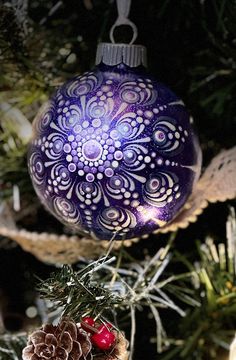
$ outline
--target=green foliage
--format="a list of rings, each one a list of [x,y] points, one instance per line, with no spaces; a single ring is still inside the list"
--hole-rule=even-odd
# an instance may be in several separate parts
[[[108,317],[112,318],[115,323],[122,328],[119,318],[115,315],[128,313],[131,319],[131,353],[133,350],[135,341],[134,337],[136,326],[136,312],[144,308],[148,308],[152,314],[156,323],[157,337],[157,351],[161,353],[168,343],[168,337],[163,327],[159,310],[164,309],[174,310],[181,316],[185,316],[185,312],[171,299],[174,298],[193,307],[199,306],[199,302],[194,299],[194,292],[190,288],[189,279],[193,276],[191,272],[169,276],[165,273],[166,269],[169,264],[171,256],[169,249],[174,237],[172,236],[169,243],[165,248],[161,248],[153,257],[148,256],[146,259],[137,264],[137,260],[130,258],[127,253],[122,250],[119,253],[115,267],[112,264],[116,258],[102,258],[86,266],[80,264],[82,270],[76,271],[69,266],[64,266],[61,270],[56,272],[47,280],[41,282],[39,289],[42,297],[53,302],[55,311],[56,308],[61,308],[62,316],[67,316],[79,322],[82,316],[90,316],[104,320]]]
[[[231,212],[227,224],[227,241],[216,245],[211,238],[207,238],[204,244],[197,243],[197,247],[200,260],[196,263],[192,265],[187,261],[187,257],[180,256],[179,259],[188,265],[190,271],[195,272],[195,293],[194,297],[198,299],[201,305],[193,309],[189,308],[187,312],[187,316],[179,322],[178,331],[178,337],[169,341],[172,345],[170,349],[161,359],[168,360],[176,358],[177,354],[179,359],[194,360],[214,359],[221,353],[227,352],[235,334],[236,312],[236,289],[235,285],[236,265],[236,224],[235,211],[231,207]],[[173,334],[173,337],[177,336]]]
[[[106,264],[106,259],[101,259],[90,264],[80,271],[76,272],[68,265],[64,265],[61,271],[55,273],[46,281],[42,281],[39,290],[43,298],[53,301],[56,307],[63,307],[63,315],[67,316],[78,322],[83,315],[87,314],[94,317],[99,316],[106,310],[112,309],[121,302],[121,298],[105,288],[103,283],[96,281],[92,281],[92,275],[96,268]]]
[[[5,152],[3,148],[1,149],[0,160],[0,168],[1,184],[0,182],[1,190],[1,196],[8,197],[12,196],[12,186],[17,183],[22,188],[29,184],[29,181],[26,180],[28,176],[27,171],[25,164],[26,151],[25,147],[18,147],[16,146],[13,150],[8,148]],[[4,141],[4,136],[0,136],[0,141]],[[9,137],[8,140],[9,142]]]
[[[193,93],[195,99],[201,97],[200,106],[204,109],[211,109],[210,117],[213,119],[219,117],[230,120],[231,115],[235,113],[236,108],[233,99],[233,95],[236,91],[236,50],[235,33],[236,29],[235,22],[236,4],[232,1],[216,1],[210,1],[210,8],[206,6],[202,8],[203,10],[202,25],[207,35],[209,47],[200,51],[196,55],[196,66],[189,71],[194,80],[191,85],[189,93]],[[212,23],[209,22],[209,14],[210,10],[212,15]],[[234,116],[234,124],[236,119]]]

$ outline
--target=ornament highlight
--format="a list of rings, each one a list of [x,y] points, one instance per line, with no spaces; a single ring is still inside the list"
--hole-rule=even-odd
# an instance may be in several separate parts
[[[62,222],[76,231],[97,239],[130,239],[151,233],[172,220],[187,200],[200,173],[201,153],[197,138],[194,132],[191,119],[182,101],[169,89],[157,81],[145,71],[145,48],[137,45],[99,44],[97,58],[98,64],[94,70],[75,77],[62,86],[38,115],[33,124],[34,132],[29,151],[28,161],[30,174],[36,191],[40,199],[47,209]]]

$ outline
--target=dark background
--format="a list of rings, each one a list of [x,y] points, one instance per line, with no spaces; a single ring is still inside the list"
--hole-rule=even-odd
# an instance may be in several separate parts
[[[181,0],[177,1],[133,0],[130,15],[131,20],[137,25],[139,32],[137,43],[147,46],[149,70],[158,80],[164,83],[183,99],[194,118],[203,151],[203,167],[223,148],[229,148],[235,144],[236,118],[235,96],[236,92],[236,6],[234,1],[226,0]],[[97,41],[109,41],[109,30],[116,18],[116,9],[114,1],[96,0],[92,1],[64,0],[57,10],[50,16],[50,10],[58,1],[38,1],[32,0],[29,4],[25,17],[29,33],[25,35],[20,22],[14,13],[4,7],[4,2],[0,3],[0,37],[1,53],[0,90],[11,99],[14,92],[23,92],[27,89],[40,90],[40,99],[35,98],[30,104],[22,105],[22,109],[27,112],[30,105],[29,117],[31,121],[35,114],[35,110],[42,101],[42,94],[50,95],[57,86],[75,74],[88,70],[93,66]],[[34,289],[36,281],[33,274],[46,278],[55,267],[38,262],[33,256],[0,237],[0,297],[3,305],[5,325],[9,331],[21,330],[25,323],[25,309],[34,303],[36,294]],[[179,231],[174,246],[180,252],[188,255],[189,259],[197,260],[195,240],[204,241],[207,235],[212,235],[217,242],[225,238],[225,224],[228,214],[228,203],[210,205],[195,224],[190,225],[188,229]],[[135,359],[157,359],[155,344],[150,344],[150,338],[155,336],[155,322],[148,318],[148,311],[138,312]],[[8,196],[10,191],[4,193],[6,186],[11,189],[11,183],[16,179],[20,185],[23,199],[27,202],[38,202],[32,188],[29,177],[26,173],[26,155],[22,160],[21,166],[10,174],[0,173],[3,196]],[[31,230],[62,232],[64,228],[39,206],[33,215],[22,219],[19,224]],[[154,254],[160,246],[166,243],[167,235],[158,235],[141,241],[128,251],[137,259],[142,259],[144,251]],[[173,332],[180,320],[174,312],[164,311],[163,320],[168,331]],[[131,35],[129,29],[121,27],[116,33],[117,41],[129,41]],[[168,272],[182,271],[173,264]],[[76,56],[75,61],[67,61],[71,53]],[[69,49],[67,55],[63,55],[62,49]],[[15,70],[15,75],[9,76],[11,69]],[[32,79],[38,79],[36,86]]]

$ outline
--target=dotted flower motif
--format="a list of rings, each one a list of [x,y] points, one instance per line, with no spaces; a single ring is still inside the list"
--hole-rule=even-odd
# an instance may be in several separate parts
[[[191,122],[183,104],[172,92],[146,75],[134,71],[130,71],[123,65],[111,68],[101,64],[95,70],[76,77],[61,87],[34,121],[34,135],[29,152],[29,170],[37,193],[44,204],[60,221],[95,238],[106,239],[114,238],[119,239],[136,237],[154,231],[172,219],[185,202],[192,189],[193,183],[198,178],[200,167],[200,152],[198,142],[192,128]]]

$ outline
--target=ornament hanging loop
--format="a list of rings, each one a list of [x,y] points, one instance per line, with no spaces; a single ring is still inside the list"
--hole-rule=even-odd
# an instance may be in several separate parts
[[[136,26],[132,21],[128,19],[129,13],[130,12],[131,0],[116,0],[117,6],[118,15],[117,19],[113,25],[110,30],[110,39],[113,44],[115,43],[114,36],[114,31],[116,27],[123,25],[127,25],[131,27],[133,31],[133,36],[129,44],[133,44],[137,37],[138,33],[137,27]]]

